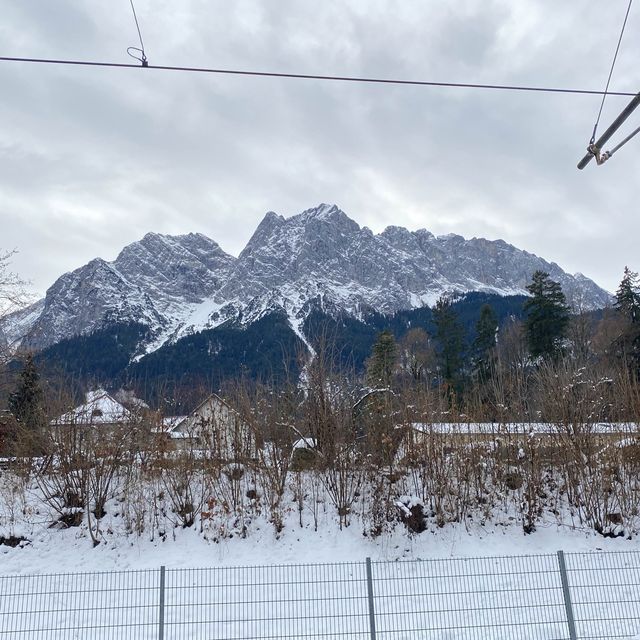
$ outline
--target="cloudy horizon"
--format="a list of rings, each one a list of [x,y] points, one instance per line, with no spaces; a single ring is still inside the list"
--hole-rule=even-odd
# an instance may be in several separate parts
[[[640,166],[640,146],[633,140],[605,166],[577,171],[599,106],[599,97],[218,76],[137,69],[99,69],[0,62],[0,122],[0,216],[3,228],[0,249],[19,249],[12,266],[41,295],[60,275],[98,257],[112,261],[122,248],[150,232],[173,234],[202,232],[236,257],[268,210],[289,217],[322,202],[335,203],[360,225],[378,233],[390,225],[506,241],[572,272],[580,272],[613,292],[626,266],[639,269],[635,238],[640,233],[640,220],[635,215],[633,185]],[[604,7],[584,0],[560,6],[550,1],[464,0],[453,8],[439,2],[403,3],[387,0],[316,3],[284,0],[276,7],[252,0],[232,4],[191,0],[179,4],[138,0],[136,6],[150,63],[268,71],[598,89],[604,85],[628,2],[617,0]],[[28,0],[3,7],[0,55],[130,62],[125,50],[138,41],[128,1],[101,6],[67,0],[52,4]],[[611,87],[615,91],[638,91],[640,84],[635,63],[640,52],[640,11],[632,10]],[[630,99],[608,97],[599,131],[603,131]],[[612,144],[639,125],[640,111],[632,117]]]

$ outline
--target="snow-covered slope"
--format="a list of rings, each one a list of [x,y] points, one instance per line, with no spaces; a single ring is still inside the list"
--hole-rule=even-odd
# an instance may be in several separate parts
[[[218,325],[229,319],[251,322],[273,309],[284,309],[296,329],[314,305],[330,310],[339,309],[357,315],[370,308],[385,313],[432,304],[444,292],[486,291],[502,294],[524,294],[534,271],[542,268],[561,284],[570,302],[579,303],[582,308],[599,308],[611,302],[611,295],[580,274],[571,276],[556,265],[499,240],[467,239],[453,234],[437,237],[424,229],[413,232],[393,225],[377,235],[356,223],[335,205],[321,205],[287,219],[269,211],[237,259],[225,253],[215,242],[198,233],[174,237],[149,233],[140,241],[125,247],[113,264],[97,258],[78,270],[61,276],[47,292],[45,300],[34,306],[29,313],[14,314],[0,328],[10,339],[22,338],[23,344],[39,349],[70,336],[87,332],[116,321],[140,321],[152,327],[154,339],[149,349],[191,332]]]

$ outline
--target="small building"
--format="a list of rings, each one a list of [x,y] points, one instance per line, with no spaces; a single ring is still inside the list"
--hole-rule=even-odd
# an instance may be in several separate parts
[[[133,416],[131,412],[103,389],[86,392],[85,403],[51,421],[50,426],[55,427],[69,426],[76,425],[102,427],[114,427],[127,425],[133,422]]]
[[[186,417],[178,421],[168,432],[171,439],[175,442],[176,448],[183,449],[190,447],[210,451],[215,458],[225,461],[237,461],[257,458],[257,451],[255,434],[237,411],[216,394],[211,394],[202,402]]]

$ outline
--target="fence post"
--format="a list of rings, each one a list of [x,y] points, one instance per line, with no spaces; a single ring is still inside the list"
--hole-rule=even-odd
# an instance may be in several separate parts
[[[372,571],[371,558],[367,556],[366,561],[367,591],[368,595],[369,622],[370,628],[370,640],[376,640],[375,610],[374,601]]]
[[[159,601],[159,609],[158,632],[158,640],[164,640],[164,624],[165,602],[165,566],[161,566],[160,569]]]
[[[559,550],[557,553],[558,561],[561,577],[564,600],[570,640],[577,640],[576,629],[570,590],[564,554],[563,550]]]

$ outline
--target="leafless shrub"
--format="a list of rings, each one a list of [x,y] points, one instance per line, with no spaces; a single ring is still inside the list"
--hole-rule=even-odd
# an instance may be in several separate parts
[[[335,507],[338,515],[340,529],[349,525],[353,506],[360,493],[364,476],[361,455],[352,447],[346,446],[338,452],[324,470],[323,475],[324,486],[330,500]]]
[[[178,450],[168,451],[156,461],[158,472],[158,484],[167,499],[173,515],[171,519],[173,525],[187,528],[194,525],[197,517],[203,507],[208,491],[204,470],[205,466],[202,453],[193,440],[189,439]]]
[[[276,535],[280,534],[284,526],[283,503],[291,461],[292,441],[299,431],[295,425],[299,400],[299,392],[295,386],[289,385],[276,390],[261,386],[256,387],[252,408],[242,413],[248,416],[247,422],[259,445],[256,450],[254,486],[258,488],[269,515],[269,519],[274,528]]]

